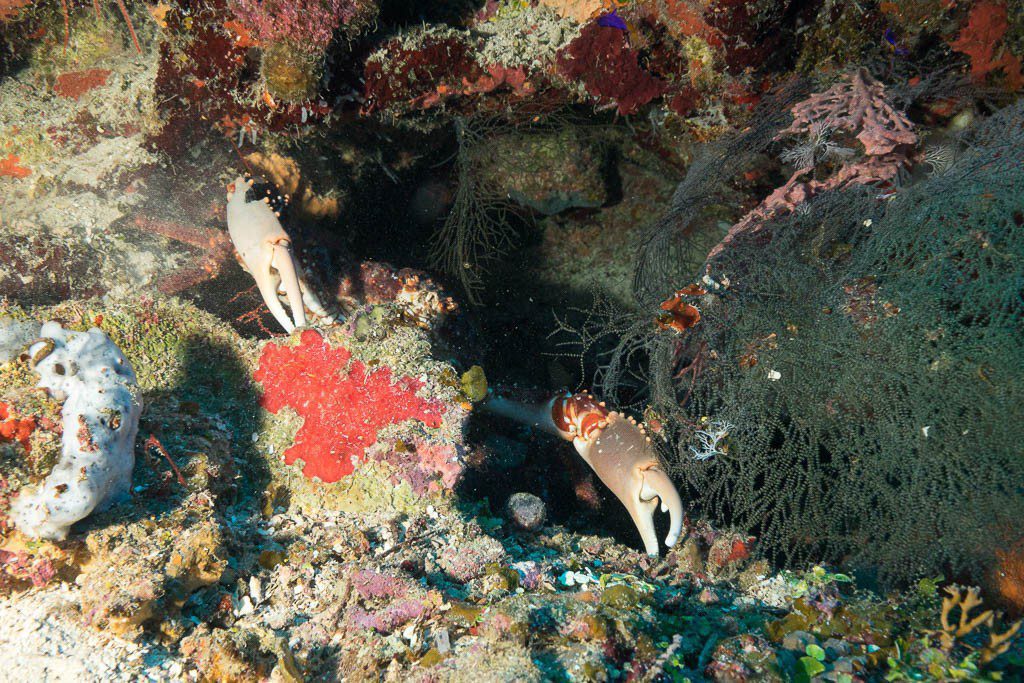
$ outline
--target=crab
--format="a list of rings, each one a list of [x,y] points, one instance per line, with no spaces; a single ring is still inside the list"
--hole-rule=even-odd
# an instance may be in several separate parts
[[[665,542],[666,547],[673,547],[681,535],[684,519],[681,499],[643,426],[633,418],[607,408],[604,402],[599,402],[589,393],[564,393],[556,396],[538,409],[527,407],[499,397],[492,397],[483,405],[492,412],[524,422],[572,442],[578,453],[626,508],[638,530],[648,556],[659,556],[659,545],[653,518],[658,507],[670,514],[670,526]]]
[[[279,221],[280,209],[288,202],[287,198],[272,197],[269,192],[261,198],[247,197],[255,184],[251,178],[240,176],[227,187],[227,221],[229,234],[243,268],[253,276],[261,296],[274,317],[288,333],[307,324],[305,307],[326,323],[333,323],[336,319],[329,314],[315,293],[303,279],[301,267],[293,252],[290,238]],[[286,295],[294,320],[288,316],[279,297],[279,292]]]

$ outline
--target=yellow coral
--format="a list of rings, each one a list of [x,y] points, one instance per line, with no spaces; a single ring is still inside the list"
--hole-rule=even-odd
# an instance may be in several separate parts
[[[255,169],[264,175],[283,193],[290,197],[292,209],[297,213],[300,219],[310,220],[333,219],[337,217],[340,211],[338,198],[315,194],[302,176],[298,163],[294,159],[276,153],[264,154],[256,152],[246,156],[246,161]]]
[[[986,646],[980,649],[980,664],[986,664],[1007,651],[1014,637],[1019,631],[1024,620],[1019,620],[1000,633],[994,629],[995,615],[992,610],[985,610],[973,616],[971,612],[982,604],[979,587],[966,588],[959,586],[950,586],[945,589],[948,595],[943,600],[940,620],[942,631],[931,632],[938,637],[941,648],[947,651],[951,650],[957,640],[966,636],[981,626],[989,626],[989,640]],[[955,609],[959,609],[959,618],[956,624],[951,623],[951,615]]]

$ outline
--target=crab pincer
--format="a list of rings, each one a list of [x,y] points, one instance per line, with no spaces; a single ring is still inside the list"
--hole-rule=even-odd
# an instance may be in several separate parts
[[[227,219],[229,234],[243,266],[253,277],[263,299],[274,317],[288,333],[307,324],[305,307],[328,322],[333,322],[333,318],[326,310],[316,295],[303,279],[300,266],[291,247],[291,240],[280,223],[279,214],[271,204],[269,197],[248,199],[246,195],[253,186],[252,179],[240,176],[228,186],[227,201]],[[285,294],[292,313],[292,319],[288,315],[278,296],[279,292]]]

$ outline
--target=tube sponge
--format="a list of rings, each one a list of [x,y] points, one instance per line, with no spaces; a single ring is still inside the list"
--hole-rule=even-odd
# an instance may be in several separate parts
[[[134,447],[141,407],[135,372],[120,350],[100,329],[93,328],[86,332],[66,331],[56,321],[43,324],[37,342],[29,349],[34,359],[43,354],[52,342],[52,349],[36,365],[35,370],[42,377],[36,386],[48,390],[55,399],[62,400],[62,453],[50,474],[39,485],[22,489],[11,508],[11,520],[27,536],[51,539],[65,539],[71,525],[97,510],[103,510],[129,494],[134,460]]]

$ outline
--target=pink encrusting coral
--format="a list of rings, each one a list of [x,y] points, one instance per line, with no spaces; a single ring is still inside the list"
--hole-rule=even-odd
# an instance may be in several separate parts
[[[354,606],[348,610],[348,622],[357,628],[371,629],[383,634],[391,632],[410,621],[427,615],[431,608],[431,601],[416,582],[404,575],[392,576],[368,569],[357,569],[351,576],[351,584],[363,604]]]
[[[330,43],[336,29],[352,20],[357,15],[358,3],[354,0],[232,0],[232,8],[240,20],[248,27],[260,45],[286,41],[311,53],[321,53]]]
[[[388,478],[394,485],[406,482],[416,495],[425,495],[445,490],[452,490],[463,475],[463,460],[456,445],[451,443],[433,443],[417,438],[410,444],[399,442],[385,445],[383,452],[373,454],[376,460],[389,463],[395,470]]]
[[[440,427],[446,406],[439,401],[420,398],[415,394],[425,385],[422,381],[407,376],[394,381],[390,368],[369,370],[363,362],[352,359],[350,351],[342,346],[333,347],[315,330],[305,330],[297,346],[269,344],[263,350],[255,379],[263,385],[262,406],[274,414],[288,406],[305,420],[295,437],[294,444],[284,452],[285,463],[292,464],[300,459],[304,462],[303,473],[329,483],[337,481],[353,472],[356,464],[365,458],[365,449],[377,442],[379,429],[415,418],[431,428]]]
[[[48,557],[33,556],[26,552],[12,552],[0,549],[0,592],[8,587],[28,584],[36,588],[44,587],[57,575],[57,571],[52,561]]]

